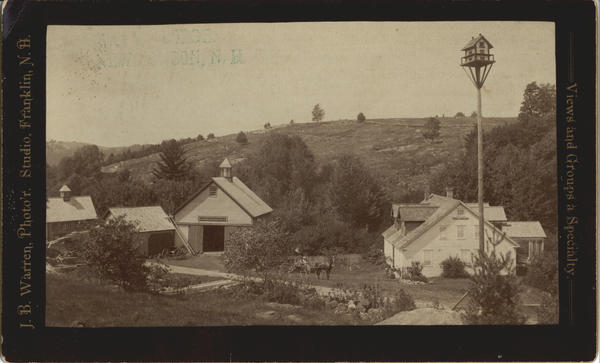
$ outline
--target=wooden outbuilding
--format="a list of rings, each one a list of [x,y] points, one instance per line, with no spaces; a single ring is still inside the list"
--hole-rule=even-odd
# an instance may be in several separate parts
[[[147,256],[153,256],[169,250],[175,247],[175,227],[168,216],[164,211],[161,206],[147,206],[143,207],[124,207],[110,208],[104,215],[105,220],[119,216],[123,217],[125,221],[135,225],[137,228],[139,239],[138,251]]]
[[[274,210],[269,206],[239,179],[232,175],[232,166],[227,158],[220,165],[220,177],[214,177],[194,194],[175,211],[173,217],[178,229],[182,233],[177,233],[176,240],[176,246],[187,244],[196,252],[218,252],[223,251],[232,231],[238,228],[246,228],[252,226],[256,219],[270,213]]]
[[[46,240],[50,241],[74,231],[79,231],[87,229],[97,221],[97,214],[92,200],[90,196],[72,196],[72,191],[66,184],[59,189],[60,197],[55,197],[47,198],[46,223]]]

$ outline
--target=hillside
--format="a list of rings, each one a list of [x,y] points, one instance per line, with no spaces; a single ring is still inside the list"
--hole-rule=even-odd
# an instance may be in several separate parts
[[[80,148],[86,145],[90,145],[91,144],[81,142],[67,141],[50,140],[46,142],[46,162],[52,166],[56,166],[64,157],[71,156]],[[123,147],[112,147],[98,146],[101,152],[106,156],[112,153],[116,154],[124,151],[127,149],[134,151],[142,148],[144,145],[134,145]]]
[[[235,164],[259,149],[262,140],[268,132],[278,132],[290,135],[299,135],[309,147],[319,163],[331,162],[344,153],[358,155],[373,175],[380,180],[383,187],[390,196],[396,198],[414,191],[422,190],[425,180],[432,171],[442,167],[452,156],[457,154],[464,147],[464,138],[472,129],[476,120],[471,118],[441,118],[440,137],[432,143],[422,138],[421,131],[426,119],[389,119],[369,120],[363,123],[349,120],[299,124],[280,126],[267,131],[262,130],[247,132],[249,143],[243,146],[235,141],[236,133],[206,141],[198,141],[185,145],[189,161],[197,166],[220,161],[227,156]],[[142,158],[126,160],[103,168],[103,172],[115,172],[124,168],[128,168],[134,178],[150,181],[153,164],[160,159],[157,153]],[[484,129],[515,122],[517,118],[485,118]]]

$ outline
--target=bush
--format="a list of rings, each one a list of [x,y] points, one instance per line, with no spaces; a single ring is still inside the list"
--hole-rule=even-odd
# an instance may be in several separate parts
[[[527,269],[527,273],[523,278],[523,283],[530,286],[540,289],[550,294],[555,295],[558,293],[558,258],[556,249],[550,249],[544,252],[543,256],[534,259]]]
[[[101,280],[113,282],[126,290],[137,291],[143,291],[152,290],[151,279],[156,279],[161,274],[166,272],[159,267],[145,265],[146,259],[138,250],[139,243],[136,226],[125,221],[121,215],[108,220],[106,224],[91,230],[87,247],[84,253],[84,257],[87,263]]]
[[[402,278],[405,279],[412,281],[418,281],[427,283],[428,279],[422,274],[423,265],[421,265],[421,263],[417,261],[413,261],[409,267],[406,267],[406,272],[402,274]]]
[[[469,277],[469,274],[465,270],[465,264],[459,257],[452,256],[444,260],[441,264],[442,269],[443,269],[442,273],[442,277],[449,278],[460,278]]]
[[[244,144],[248,143],[248,140],[246,134],[242,131],[240,131],[236,137],[236,142],[241,143],[239,144]]]
[[[471,278],[472,282],[469,291],[470,300],[465,313],[464,319],[469,324],[521,324],[525,322],[525,317],[518,312],[518,296],[520,287],[513,270],[510,254],[496,256],[495,252],[488,254],[480,251],[474,261],[474,273]]]
[[[558,296],[547,293],[543,293],[541,304],[537,309],[537,316],[539,324],[558,324],[559,318],[558,300]]]
[[[366,119],[365,115],[361,112],[357,115],[357,120],[358,122],[362,122],[366,121]]]
[[[365,254],[363,255],[365,259],[371,263],[376,265],[380,265],[385,264],[386,260],[383,249],[378,247],[378,246],[374,244],[369,247],[369,248]]]

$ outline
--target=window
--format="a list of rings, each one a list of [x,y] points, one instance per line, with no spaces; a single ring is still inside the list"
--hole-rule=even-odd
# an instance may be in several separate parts
[[[479,47],[485,47],[485,43],[482,41],[479,42]]]
[[[465,226],[463,225],[458,225],[457,228],[457,238],[459,239],[463,239],[465,238],[464,233]]]
[[[214,197],[216,197],[217,193],[217,186],[213,184],[209,186],[209,196]]]
[[[439,229],[440,239],[447,239],[447,235],[446,230],[447,230],[447,226],[440,226]]]
[[[432,260],[433,250],[429,249],[425,250],[423,250],[423,265],[426,266],[431,266],[432,264]]]
[[[457,211],[457,215],[461,216],[464,215],[464,209],[462,208],[458,208]]]

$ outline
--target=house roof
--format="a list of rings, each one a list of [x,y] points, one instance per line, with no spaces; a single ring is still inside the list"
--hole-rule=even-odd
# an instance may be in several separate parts
[[[489,221],[494,222],[507,221],[507,218],[503,206],[489,206],[489,203],[484,203],[484,218]],[[468,207],[472,209],[478,213],[478,203],[463,203]]]
[[[173,214],[176,214],[192,201],[204,190],[210,185],[214,183],[243,209],[246,213],[255,218],[269,213],[274,210],[269,206],[240,180],[236,177],[231,178],[231,181],[224,177],[213,177],[211,182],[208,183],[203,186],[178,208],[177,208]]]
[[[411,243],[416,240],[459,206],[461,205],[468,211],[478,217],[478,212],[460,201],[455,199],[432,194],[426,200],[417,205],[431,206],[435,208],[435,212],[430,215],[426,220],[415,229],[404,235],[401,234],[404,232],[396,228],[396,232],[392,233],[390,229],[386,230],[383,235],[387,239],[397,248],[403,248],[407,246]],[[489,220],[485,219],[484,222],[491,228],[500,233],[502,233],[502,231],[495,227]],[[515,246],[518,247],[518,244],[511,239],[507,233],[506,239]],[[484,208],[484,217],[486,212]],[[402,213],[401,208],[399,213]]]
[[[46,223],[78,221],[97,219],[97,214],[90,196],[74,196],[65,201],[62,197],[47,198]]]
[[[404,221],[425,221],[429,217],[437,210],[438,206],[431,205],[409,204],[392,204],[393,216],[395,218],[399,218]]]
[[[464,51],[475,46],[475,45],[478,41],[483,40],[487,43],[490,49],[494,47],[493,46],[483,35],[479,34],[478,36],[472,38],[461,50],[462,51]]]
[[[123,216],[125,221],[135,224],[137,227],[139,232],[146,232],[161,231],[174,230],[175,228],[167,215],[164,211],[161,206],[146,206],[144,207],[120,207],[110,208],[105,215],[105,220],[109,215],[118,216]]]
[[[545,238],[547,237],[539,221],[509,221],[503,225],[502,230],[504,232],[510,237],[517,238]]]

